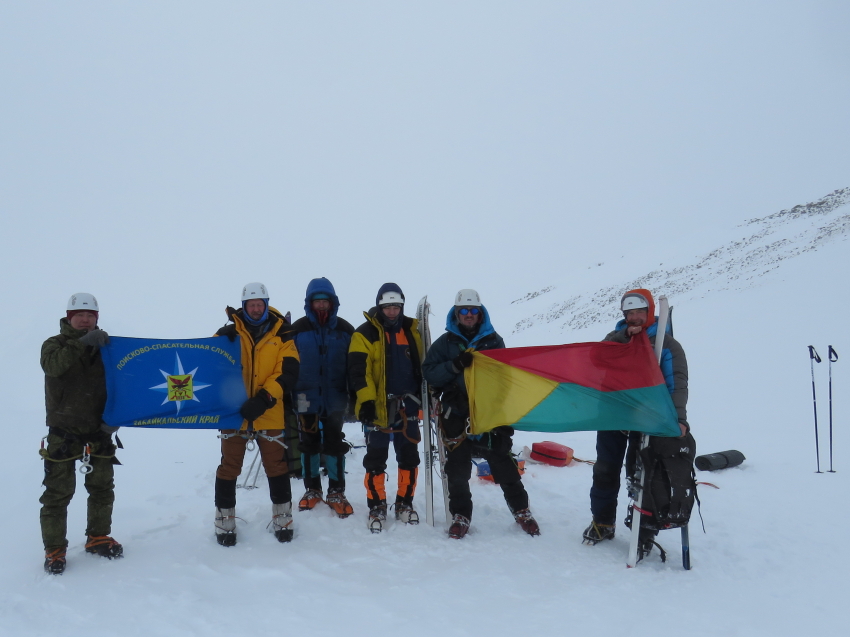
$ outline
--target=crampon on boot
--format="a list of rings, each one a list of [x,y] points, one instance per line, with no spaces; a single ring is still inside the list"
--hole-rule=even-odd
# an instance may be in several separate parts
[[[532,536],[540,536],[540,528],[529,509],[527,508],[514,512],[514,517],[517,524],[521,527],[523,531]]]
[[[379,533],[383,530],[387,517],[387,506],[384,501],[380,504],[372,507],[370,509],[368,520],[368,528],[373,533]]]
[[[592,520],[590,525],[583,531],[583,544],[587,544],[592,546],[604,540],[609,540],[615,537],[615,524],[603,524]]]
[[[66,565],[66,547],[59,548],[50,550],[46,550],[45,555],[44,569],[47,574],[60,575],[64,572]]]
[[[300,511],[312,510],[317,504],[323,500],[322,492],[319,490],[309,488],[301,498],[298,505],[299,512]]]
[[[412,505],[401,500],[397,500],[394,506],[395,514],[395,519],[405,524],[415,525],[419,523],[419,517]]]
[[[345,518],[353,514],[353,508],[352,506],[345,496],[343,488],[330,488],[325,502],[331,507],[338,517]]]
[[[469,519],[459,514],[455,514],[452,519],[452,523],[449,528],[448,532],[449,538],[456,539],[462,539],[468,532],[470,523]]]
[[[639,532],[637,562],[641,561],[651,553],[653,546],[658,548],[662,563],[666,562],[667,555],[665,550],[655,541],[656,533],[658,533],[648,529],[641,528]]]
[[[85,552],[91,554],[96,555],[110,559],[115,559],[123,557],[123,546],[111,537],[107,536],[87,536],[87,541],[85,547]]]
[[[277,504],[273,504],[272,511],[273,516],[270,524],[277,540],[282,543],[290,542],[294,538],[294,533],[292,511],[292,506],[291,502]]]
[[[228,508],[226,509],[216,508],[215,523],[215,528],[216,538],[219,544],[226,547],[230,547],[236,545],[237,541],[235,508]]]

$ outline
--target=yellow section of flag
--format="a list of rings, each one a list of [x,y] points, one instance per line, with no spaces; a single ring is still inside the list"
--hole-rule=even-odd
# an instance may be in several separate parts
[[[464,377],[469,396],[470,410],[470,428],[472,434],[480,434],[500,426],[509,426],[517,423],[556,389],[559,383],[494,360],[478,352],[473,352],[473,365],[464,370]]]

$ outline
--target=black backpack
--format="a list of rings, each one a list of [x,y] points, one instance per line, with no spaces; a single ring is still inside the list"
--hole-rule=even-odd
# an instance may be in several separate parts
[[[694,504],[699,502],[696,491],[696,476],[694,466],[696,451],[695,439],[688,432],[683,438],[673,437],[650,437],[648,446],[640,452],[643,466],[646,472],[645,488],[642,503],[641,527],[658,530],[678,528],[688,524]]]

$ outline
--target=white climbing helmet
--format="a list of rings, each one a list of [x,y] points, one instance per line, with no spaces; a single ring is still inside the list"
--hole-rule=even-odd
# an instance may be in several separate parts
[[[86,311],[99,312],[99,308],[97,300],[92,294],[86,293],[76,293],[70,297],[66,309],[69,311]]]
[[[621,310],[624,312],[635,309],[648,309],[649,305],[646,298],[642,295],[637,293],[628,293],[621,299]]]
[[[253,282],[245,285],[242,292],[242,301],[243,303],[249,300],[256,299],[260,299],[268,301],[269,297],[266,286],[259,282]]]
[[[465,306],[472,307],[480,307],[481,305],[479,294],[473,289],[461,289],[456,295],[454,306],[459,307]]]
[[[402,295],[398,292],[393,290],[389,290],[384,292],[378,301],[378,306],[383,306],[393,304],[404,305],[404,299]]]

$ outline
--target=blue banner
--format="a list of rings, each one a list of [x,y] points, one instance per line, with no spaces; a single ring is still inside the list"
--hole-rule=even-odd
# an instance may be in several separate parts
[[[108,397],[103,419],[109,426],[191,429],[239,429],[243,422],[238,410],[247,398],[242,375],[240,338],[232,342],[225,337],[179,340],[142,339],[110,336],[110,343],[101,349],[105,369]]]

